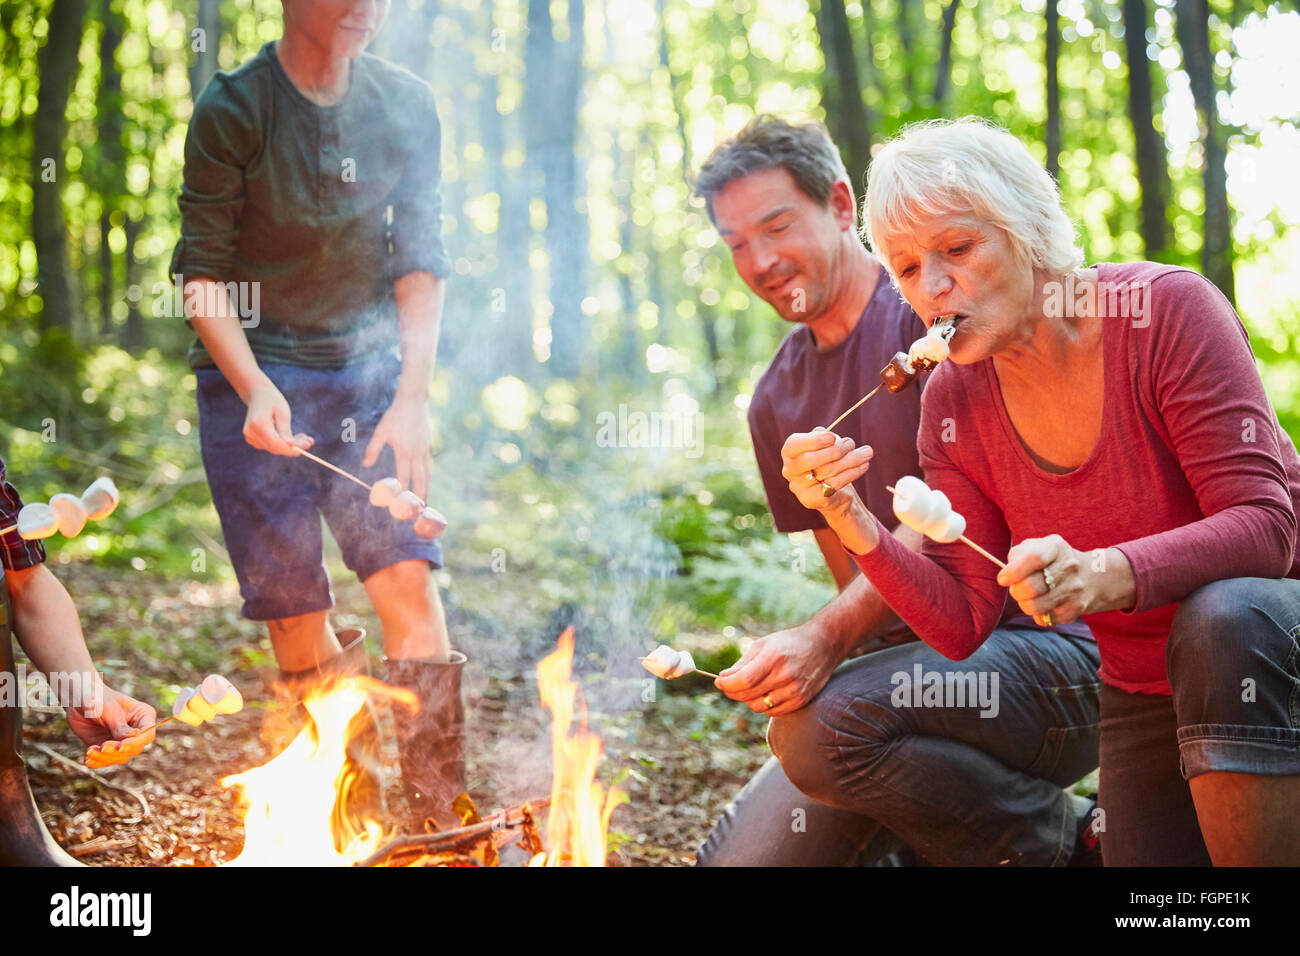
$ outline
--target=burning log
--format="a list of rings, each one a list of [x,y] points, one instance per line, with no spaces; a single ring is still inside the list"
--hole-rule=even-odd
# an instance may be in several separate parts
[[[397,857],[413,854],[426,855],[452,854],[462,856],[458,851],[490,839],[501,831],[519,829],[522,848],[532,854],[541,852],[541,843],[534,820],[533,810],[550,807],[551,798],[540,798],[503,811],[475,824],[431,833],[397,838],[386,844],[370,856],[353,865],[365,867],[382,865]],[[390,865],[411,865],[395,862]]]

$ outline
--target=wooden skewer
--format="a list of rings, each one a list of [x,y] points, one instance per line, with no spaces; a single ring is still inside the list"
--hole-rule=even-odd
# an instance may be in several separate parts
[[[319,457],[304,449],[298,449],[299,454],[335,472],[368,490],[372,490],[372,485],[367,483],[354,475],[335,465]]]
[[[825,430],[830,431],[846,417],[872,397],[883,387],[884,383],[882,382],[865,395],[828,425]],[[821,483],[825,497],[831,497],[836,490],[823,481]],[[813,470],[807,474],[812,481],[821,481],[816,478]]]
[[[177,719],[176,715],[174,715],[164,719],[145,729],[135,736],[139,736],[145,733],[155,730],[159,727],[173,720]]]
[[[966,544],[985,557],[999,567],[1005,569],[1007,566],[1005,562],[999,559],[977,544],[972,541],[963,534],[958,539]],[[891,494],[896,494],[896,490],[892,486],[886,485],[886,490]]]
[[[826,426],[826,430],[830,431],[846,417],[872,397],[884,386],[883,381],[865,395],[833,421],[830,425]]]

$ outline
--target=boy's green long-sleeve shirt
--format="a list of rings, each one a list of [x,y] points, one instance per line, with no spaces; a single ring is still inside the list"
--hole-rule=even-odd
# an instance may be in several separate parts
[[[200,277],[239,284],[245,332],[257,361],[332,369],[396,346],[399,336],[393,282],[410,272],[425,271],[444,278],[452,271],[441,240],[440,129],[431,88],[416,76],[367,53],[353,60],[348,93],[336,106],[318,106],[303,96],[291,82],[268,42],[252,60],[232,72],[215,74],[197,101],[185,142],[184,184],[180,196],[182,231],[170,268],[177,282]],[[198,341],[188,356],[193,369],[214,364]]]

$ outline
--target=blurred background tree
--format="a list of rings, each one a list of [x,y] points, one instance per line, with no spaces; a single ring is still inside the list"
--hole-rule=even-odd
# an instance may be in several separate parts
[[[1235,302],[1251,329],[1272,398],[1291,434],[1300,434],[1297,241],[1300,94],[1291,65],[1300,34],[1295,6],[1248,0],[871,0],[398,0],[373,50],[430,80],[438,94],[443,128],[445,239],[455,261],[432,400],[437,456],[433,499],[453,518],[445,583],[465,607],[490,607],[502,555],[546,615],[579,604],[636,640],[690,628],[763,629],[809,611],[831,594],[810,540],[773,535],[749,449],[744,414],[754,383],[789,327],[740,283],[701,206],[689,199],[689,175],[716,142],[759,113],[821,117],[835,134],[857,189],[872,150],[910,121],[976,113],[1009,127],[1057,176],[1091,261],[1152,258],[1201,269]],[[112,473],[128,493],[120,519],[59,548],[61,560],[84,558],[177,574],[229,578],[198,457],[192,378],[182,360],[191,332],[170,313],[167,264],[178,233],[182,145],[195,94],[217,69],[232,70],[281,32],[277,0],[9,0],[0,6],[0,448],[29,500]],[[620,409],[678,415],[702,425],[698,449],[606,447],[597,440],[597,417]]]

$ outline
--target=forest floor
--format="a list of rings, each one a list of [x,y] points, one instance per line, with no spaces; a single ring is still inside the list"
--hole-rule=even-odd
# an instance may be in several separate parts
[[[239,618],[236,586],[69,563],[53,566],[78,605],[92,654],[112,687],[155,705],[163,717],[177,687],[196,684],[210,671],[228,675],[249,702],[243,711],[195,729],[174,721],[158,731],[156,744],[126,765],[92,772],[80,766],[84,748],[60,711],[26,713],[25,755],[38,805],[55,839],[86,863],[101,866],[202,866],[223,864],[238,855],[244,842],[238,796],[220,784],[221,777],[261,765],[274,755],[262,738],[263,719],[271,712],[268,684],[274,670],[263,627]],[[616,777],[629,802],[615,810],[610,827],[610,862],[617,865],[688,865],[725,804],[766,760],[765,721],[716,692],[705,678],[683,679],[672,687],[643,678],[610,685],[598,664],[587,669],[581,637],[574,667],[589,706],[589,727],[604,740],[605,754],[596,778],[607,783]],[[497,627],[480,629],[481,615],[461,612],[452,596],[447,608],[453,644],[471,655],[465,678],[470,794],[485,817],[495,809],[550,794],[550,715],[538,703],[534,663],[553,647],[554,637],[506,638],[510,623],[537,618],[534,596],[500,589],[490,604]],[[360,584],[336,575],[336,626],[367,626],[373,674],[381,676],[379,628]],[[391,808],[401,806],[394,744],[386,746]],[[681,635],[679,645],[708,649],[709,635]]]

